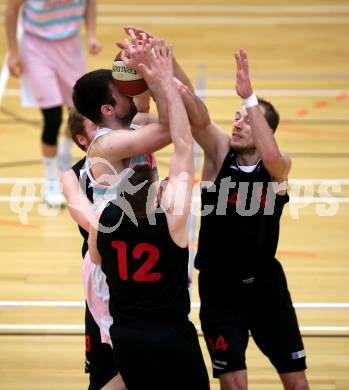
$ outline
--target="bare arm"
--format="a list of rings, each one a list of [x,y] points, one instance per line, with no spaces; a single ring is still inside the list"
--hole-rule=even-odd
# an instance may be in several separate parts
[[[174,77],[184,84],[186,86],[194,93],[194,88],[188,76],[184,71],[183,69],[174,57],[173,57]]]
[[[132,123],[141,126],[143,126],[154,123],[159,123],[159,120],[158,115],[154,114],[139,112],[138,112],[134,118],[133,117]]]
[[[91,225],[90,225],[88,241],[88,245],[90,256],[92,262],[97,265],[101,265],[102,261],[100,253],[97,248],[97,237],[98,231]]]
[[[8,0],[7,5],[5,16],[5,23],[9,54],[8,59],[8,65],[10,74],[15,77],[19,77],[22,71],[22,66],[20,60],[19,50],[17,40],[17,26],[20,9],[24,1],[25,0]]]
[[[174,145],[174,151],[170,161],[168,184],[162,196],[162,201],[164,202],[171,236],[174,241],[181,247],[186,247],[188,243],[187,221],[190,210],[192,190],[194,182],[193,140],[190,129],[190,125],[184,105],[174,83],[166,89],[166,95],[168,102],[169,125],[172,141]]]
[[[71,169],[63,174],[61,178],[61,182],[63,186],[63,193],[67,200],[68,208],[70,214],[74,221],[85,230],[88,232],[90,225],[88,215],[91,209],[91,205],[89,201],[86,196],[81,189],[79,182],[73,170]]]
[[[199,132],[204,128],[210,125],[211,119],[208,111],[205,105],[201,99],[186,85],[176,78],[174,80],[176,84],[177,89],[180,94],[186,109],[190,123],[193,129]]]
[[[97,54],[101,51],[102,47],[101,43],[97,40],[95,36],[96,24],[96,0],[87,0],[86,8],[85,13],[85,23],[86,27],[87,39],[88,49],[91,54]]]
[[[159,85],[163,90],[164,95],[167,102],[170,134],[174,147],[174,151],[170,162],[168,184],[162,195],[162,203],[165,207],[170,233],[173,240],[181,247],[186,247],[188,243],[187,220],[190,211],[191,197],[194,178],[193,147],[193,141],[190,130],[190,126],[187,114],[184,105],[176,87],[173,75],[172,50],[164,45],[162,50],[157,53],[158,61],[152,70],[157,74],[162,74]],[[151,71],[148,67],[145,71]]]
[[[122,159],[145,154],[151,153],[162,148],[171,142],[168,130],[167,98],[165,94],[166,90],[163,86],[171,82],[161,67],[157,64],[165,61],[166,54],[168,49],[159,42],[152,42],[138,41],[132,32],[132,43],[127,43],[121,57],[125,64],[131,68],[142,74],[152,92],[157,104],[159,113],[158,122],[148,124],[133,132],[126,130],[120,130],[113,132],[102,138],[91,147],[90,154],[91,158],[100,156],[103,150],[103,155],[114,167]],[[143,114],[143,120],[147,117],[149,120],[149,114]],[[138,119],[142,114],[137,114]]]
[[[144,77],[154,99],[156,104],[160,123],[166,125],[168,124],[167,107],[166,100],[163,89],[159,87],[158,77],[154,77],[154,72],[144,72],[144,66],[150,68],[154,65],[153,60],[155,53],[159,53],[160,50],[163,50],[163,41],[157,39],[151,40],[139,40],[131,29],[129,33],[131,37],[131,43],[126,39],[124,43],[124,48],[121,55],[122,61],[129,67]]]
[[[289,156],[280,151],[272,130],[269,126],[259,105],[255,105],[247,108],[248,116],[252,130],[254,140],[256,147],[265,167],[271,176],[279,180],[286,179],[291,167],[291,160]],[[242,48],[235,56],[237,68],[236,81],[236,90],[238,95],[244,99],[250,97],[253,93],[253,91],[249,75],[249,70],[247,54]]]
[[[154,152],[168,145],[171,141],[167,128],[158,123],[154,123],[141,127],[136,131],[124,130],[120,130],[110,133],[106,136],[101,138],[98,142],[94,143],[91,148],[89,154],[90,157],[97,157],[102,156],[114,166],[121,160],[134,156],[138,156]]]
[[[137,112],[140,113],[149,113],[150,107],[150,102],[151,98],[149,90],[141,94],[133,97],[134,102],[137,108]]]
[[[196,142],[201,146],[204,151],[204,168],[202,174],[202,179],[207,180],[214,181],[220,169],[226,155],[230,148],[230,138],[226,132],[215,123],[211,121],[210,116],[206,107],[199,97],[198,97],[187,87],[179,82],[177,82],[177,88],[179,91],[185,106],[191,126],[193,136]]]

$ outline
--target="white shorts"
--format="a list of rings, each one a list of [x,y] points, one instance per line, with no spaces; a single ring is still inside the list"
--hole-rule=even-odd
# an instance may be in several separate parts
[[[22,39],[21,52],[21,59],[23,66],[23,75],[32,91],[37,106],[41,108],[49,108],[65,104],[69,107],[73,107],[72,98],[72,90],[76,80],[86,73],[86,63],[82,48],[81,39],[79,35],[60,40],[48,40],[37,37],[25,32]]]

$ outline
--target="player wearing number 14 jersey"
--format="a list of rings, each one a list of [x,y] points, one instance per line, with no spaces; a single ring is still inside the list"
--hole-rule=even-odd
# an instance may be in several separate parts
[[[307,390],[305,353],[295,312],[282,266],[275,256],[279,238],[280,220],[284,206],[288,202],[287,181],[291,166],[291,158],[279,149],[274,134],[279,122],[279,117],[273,106],[268,102],[255,96],[250,82],[247,55],[242,48],[235,56],[237,68],[236,79],[236,93],[244,99],[244,104],[236,111],[231,137],[213,121],[204,128],[193,129],[193,135],[204,151],[202,205],[202,215],[195,266],[199,271],[200,315],[201,325],[212,361],[213,375],[220,380],[221,390],[244,390],[248,389],[246,353],[250,333],[259,348],[269,359],[278,372],[285,390]]]

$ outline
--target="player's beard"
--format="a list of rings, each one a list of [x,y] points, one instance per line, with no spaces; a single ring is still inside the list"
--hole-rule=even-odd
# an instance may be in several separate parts
[[[256,150],[256,147],[253,145],[238,145],[240,144],[231,143],[231,146],[234,151],[239,154],[254,154]]]
[[[133,119],[137,113],[137,108],[133,100],[131,98],[130,103],[130,107],[128,113],[121,118],[120,119],[120,120],[124,126],[129,126],[132,122]]]

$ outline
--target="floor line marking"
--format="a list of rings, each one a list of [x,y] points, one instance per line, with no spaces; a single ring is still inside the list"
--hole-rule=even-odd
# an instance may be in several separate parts
[[[30,301],[18,301],[4,300],[0,302],[0,308],[11,307],[9,308],[22,307],[50,307],[73,308],[85,308],[85,302],[83,301],[40,301],[36,300]],[[314,303],[310,302],[303,302],[301,303],[294,303],[293,306],[298,309],[349,309],[349,302],[318,302]],[[199,302],[191,302],[191,307],[194,309],[201,307]]]
[[[259,13],[263,14],[268,13],[310,13],[314,14],[325,13],[342,13],[349,12],[349,6],[337,4],[329,5],[317,5],[315,9],[314,6],[302,5],[271,5],[267,4],[263,5],[233,5],[219,4],[215,5],[211,4],[200,4],[200,13],[225,13],[229,12],[240,13]],[[167,4],[131,5],[121,4],[116,5],[110,4],[99,4],[98,7],[99,12],[112,12],[114,11],[119,13],[124,12],[152,13],[156,12],[158,13],[189,12],[193,12],[197,13],[199,7],[195,4]]]
[[[73,330],[79,330],[83,331],[85,329],[85,325],[81,324],[0,324],[0,330],[68,330],[66,331]],[[300,326],[300,332],[306,331],[329,332],[349,332],[349,326]],[[201,328],[197,326],[197,330],[201,330]]]
[[[133,15],[117,16],[103,16],[99,15],[97,18],[97,23],[110,25],[121,24],[141,24],[164,25],[250,25],[263,25],[267,26],[280,25],[349,25],[349,17],[343,16],[331,16],[327,17],[323,16],[271,16],[248,17],[242,16],[206,16],[208,17],[202,16],[197,17],[189,16],[137,16]]]

